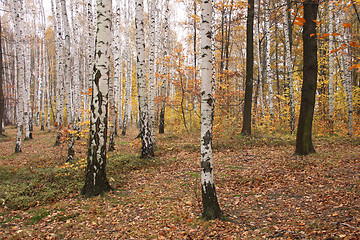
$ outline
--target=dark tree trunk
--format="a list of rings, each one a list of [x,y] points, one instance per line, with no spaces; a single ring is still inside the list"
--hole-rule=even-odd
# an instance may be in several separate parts
[[[297,133],[295,154],[302,155],[306,155],[310,153],[314,153],[315,151],[312,141],[312,126],[315,102],[315,97],[317,86],[317,72],[318,68],[317,63],[317,47],[316,22],[318,10],[318,1],[307,0],[303,3],[304,7],[304,16],[305,22],[303,32],[303,81],[300,112]]]
[[[251,109],[252,105],[253,83],[253,63],[254,59],[253,52],[253,35],[254,13],[254,0],[248,0],[248,13],[247,22],[246,45],[247,43],[246,52],[246,76],[245,97],[245,101],[243,113],[243,122],[242,135],[251,135]]]
[[[165,104],[163,101],[161,108],[159,120],[159,134],[163,134],[164,133],[164,129],[165,113]]]

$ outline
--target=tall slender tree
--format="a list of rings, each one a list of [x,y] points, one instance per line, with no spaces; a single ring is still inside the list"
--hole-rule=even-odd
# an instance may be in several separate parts
[[[283,0],[283,3],[286,7],[283,8],[284,25],[285,49],[285,59],[286,69],[287,71],[286,76],[289,87],[289,91],[290,111],[290,124],[291,132],[292,134],[295,130],[295,108],[293,78],[293,65],[291,49],[291,32],[292,32],[290,24],[290,12],[290,7],[287,3],[288,0]]]
[[[329,5],[329,18],[328,16],[329,22],[329,91],[328,89],[329,97],[329,125],[330,133],[333,133],[333,127],[334,119],[333,121],[334,113],[334,74],[335,76],[334,69],[334,58],[335,60],[334,53],[332,52],[335,48],[335,43],[333,33],[335,32],[335,28],[334,11],[335,11],[334,6],[334,2],[330,0]]]
[[[155,70],[156,72],[155,63],[155,44],[156,40],[155,31],[156,15],[155,17],[156,11],[156,0],[151,0],[150,4],[150,8],[149,35],[150,48],[149,49],[149,116],[151,128],[151,134],[153,143],[155,144],[155,90]]]
[[[149,158],[154,157],[154,152],[150,126],[148,105],[147,96],[147,90],[145,72],[145,49],[144,26],[144,19],[143,0],[135,0],[136,8],[136,12],[135,23],[136,27],[135,36],[137,55],[136,71],[137,81],[139,110],[140,124],[140,136],[142,143],[141,158]]]
[[[254,59],[253,50],[253,35],[254,13],[254,0],[248,0],[248,10],[246,30],[246,70],[245,101],[243,113],[243,122],[242,135],[251,135],[251,123],[252,125],[251,118],[252,99],[253,89],[253,63]]]
[[[17,124],[17,133],[16,140],[15,153],[22,152],[22,138],[23,122],[23,118],[24,100],[23,102],[24,94],[24,87],[25,71],[24,60],[25,56],[24,51],[24,44],[21,43],[24,37],[23,29],[24,27],[23,3],[19,0],[12,2],[12,9],[13,17],[15,32],[16,50],[17,63],[15,69],[17,68],[17,94],[16,112]]]
[[[3,126],[4,108],[4,102],[3,85],[3,65],[2,48],[2,26],[1,22],[2,20],[0,17],[0,135],[3,135]]]
[[[212,138],[213,134],[212,132],[215,106],[214,89],[215,78],[214,73],[213,31],[212,27],[213,15],[213,0],[202,0],[201,23],[201,27],[200,31],[201,39],[201,59],[202,57],[201,66],[201,184],[202,194],[203,212],[202,214],[205,219],[211,219],[222,218],[222,212],[219,205],[216,193],[214,181],[213,170]]]
[[[86,197],[90,197],[102,194],[112,189],[106,177],[106,164],[107,158],[106,149],[108,122],[108,96],[110,76],[110,54],[111,30],[112,0],[97,0],[96,6],[97,12],[97,22],[95,48],[95,61],[93,71],[91,109],[90,122],[90,133],[88,149],[87,164],[85,172],[85,184],[80,193]]]
[[[167,89],[167,77],[169,74],[169,70],[167,66],[164,65],[166,65],[165,63],[162,67],[163,71],[163,78],[161,87],[161,91],[162,99],[160,108],[159,125],[159,133],[161,134],[165,132],[165,117]],[[164,64],[169,54],[169,4],[169,0],[165,0],[165,6],[164,27],[164,35],[163,52],[163,56],[164,62],[163,60]]]
[[[303,26],[303,81],[301,96],[301,105],[297,133],[295,154],[301,155],[305,155],[316,152],[315,151],[312,141],[312,127],[315,102],[315,97],[317,86],[317,72],[318,68],[317,57],[317,44],[316,23],[319,3],[318,0],[306,0],[303,2],[304,10],[304,18],[305,22]]]

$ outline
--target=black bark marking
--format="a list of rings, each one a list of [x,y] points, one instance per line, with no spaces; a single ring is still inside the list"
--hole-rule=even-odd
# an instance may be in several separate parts
[[[213,100],[210,96],[207,100],[207,104],[210,106],[214,105],[213,104]]]
[[[201,168],[204,173],[209,173],[209,172],[211,173],[212,172],[212,168],[209,161],[202,161],[201,164]]]
[[[207,131],[204,136],[203,138],[204,142],[203,144],[206,146],[209,145],[212,139],[211,140],[212,137],[210,131]]]
[[[206,184],[202,186],[202,194],[203,210],[202,217],[206,219],[207,220],[218,219],[222,219],[223,215],[218,202],[214,184],[208,183],[206,183]]]

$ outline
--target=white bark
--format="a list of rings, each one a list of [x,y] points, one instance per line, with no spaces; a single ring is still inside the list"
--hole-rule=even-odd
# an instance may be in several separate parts
[[[15,41],[17,42],[16,47],[17,64],[15,69],[18,69],[17,74],[17,101],[16,105],[17,127],[17,134],[16,141],[15,152],[20,152],[22,151],[21,147],[22,141],[23,115],[24,103],[23,104],[24,90],[24,80],[25,76],[24,61],[25,56],[24,55],[24,46],[23,42],[24,36],[23,27],[24,21],[23,6],[22,1],[18,0],[13,2],[12,1],[12,6],[15,34]]]
[[[122,135],[126,134],[127,127],[130,121],[131,106],[130,100],[131,102],[132,74],[132,67],[131,63],[132,55],[130,51],[130,43],[129,22],[129,6],[127,3],[125,11],[125,47],[124,56],[126,60],[125,61],[125,95],[124,112]]]
[[[116,16],[115,20],[113,24],[114,33],[114,37],[112,40],[113,44],[112,45],[112,50],[114,62],[114,76],[110,78],[109,91],[109,97],[110,119],[110,131],[109,144],[108,151],[112,151],[115,150],[115,139],[117,114],[117,103],[115,99],[115,89],[119,82],[121,69],[120,64],[120,49],[119,45],[120,37],[119,27],[120,23],[120,9],[121,8],[117,7],[116,12]]]
[[[334,55],[331,51],[335,49],[334,38],[333,34],[335,31],[334,27],[335,23],[333,18],[335,17],[334,14],[335,8],[334,10],[334,5],[333,1],[330,1],[329,4],[329,114],[330,132],[333,132],[333,126],[334,106],[334,74],[335,76],[334,69],[334,59],[335,59]]]
[[[30,59],[31,57],[31,53],[30,48],[31,50],[30,44],[31,43],[26,40],[29,39],[29,34],[23,27],[24,33],[23,43],[25,46],[24,50],[25,54],[25,68],[24,89],[24,116],[25,136],[25,140],[29,140],[31,139],[30,130],[30,120],[31,116],[30,99],[30,91],[31,71],[31,63]]]
[[[148,106],[147,95],[147,91],[145,71],[145,49],[144,26],[144,19],[143,0],[136,0],[136,12],[135,23],[136,27],[135,36],[137,56],[136,71],[137,78],[138,94],[140,129],[140,135],[142,142],[142,149],[141,154],[142,158],[150,158],[154,156],[154,153],[150,127]]]
[[[155,97],[155,70],[156,72],[155,63],[155,41],[156,43],[155,35],[156,17],[155,19],[156,9],[156,0],[151,0],[150,7],[149,36],[150,47],[149,50],[149,116],[151,128],[151,135],[153,143],[155,144],[155,101],[154,103]]]
[[[215,78],[214,72],[213,41],[212,20],[213,10],[212,1],[204,0],[202,2],[201,20],[202,19],[200,32],[201,40],[201,117],[201,181],[203,205],[203,217],[208,218],[206,219],[221,218],[222,214],[218,204],[215,189],[213,171],[212,137],[212,132],[214,113],[214,88]]]
[[[289,13],[288,15],[289,9],[286,7],[283,8],[284,25],[285,45],[285,50],[286,54],[285,57],[285,61],[287,73],[287,81],[289,84],[289,89],[290,111],[290,124],[291,132],[292,134],[295,130],[295,105],[294,96],[293,75],[293,64],[290,43],[291,39],[290,38]],[[287,6],[287,0],[283,0],[283,5]]]
[[[64,64],[65,81],[64,82],[65,90],[66,102],[66,106],[67,120],[68,124],[73,122],[72,100],[71,95],[72,91],[71,82],[72,74],[73,74],[71,70],[71,61],[70,40],[70,28],[69,23],[66,6],[66,2],[64,1],[60,1],[61,3],[62,18],[64,30],[65,40],[64,51],[64,55],[65,59]]]
[[[51,4],[52,8],[52,13],[55,18],[54,21],[55,46],[57,53],[55,56],[56,62],[56,70],[55,74],[56,80],[56,123],[58,131],[63,123],[63,102],[64,100],[63,95],[64,89],[63,78],[64,80],[63,71],[63,49],[62,28],[60,10],[59,2],[56,0],[52,0]],[[55,8],[57,9],[55,13]],[[55,6],[54,6],[56,4],[56,8]]]
[[[81,57],[79,44],[80,40],[79,31],[80,27],[79,20],[79,0],[73,0],[71,6],[73,10],[71,16],[72,14],[73,34],[73,40],[71,43],[73,64],[72,65],[72,73],[73,79],[74,91],[72,91],[74,96],[73,107],[73,113],[74,119],[73,117],[74,124],[77,124],[76,128],[80,131],[78,123],[81,122],[81,116],[80,112],[81,106],[81,99],[80,92],[81,94],[80,81],[80,55]],[[75,11],[75,14],[73,14],[73,11]]]
[[[163,55],[162,76],[163,76],[161,88],[161,97],[162,97],[160,113],[159,124],[159,133],[164,133],[165,123],[165,111],[167,92],[167,78],[169,78],[169,69],[167,65],[167,60],[169,53],[169,0],[165,0],[166,2],[164,21],[164,32],[163,51]]]
[[[350,51],[349,47],[347,47],[342,51],[341,60],[342,65],[341,67],[342,69],[344,90],[346,94],[347,107],[348,115],[348,135],[351,136],[353,135],[353,92],[351,76],[351,70],[348,69],[351,67],[351,58]],[[349,28],[342,27],[341,32],[341,37],[344,43],[348,43],[350,39],[349,40],[350,31],[349,33]],[[346,17],[347,16],[343,16],[343,20],[345,23]]]
[[[111,189],[106,177],[106,151],[108,112],[108,96],[110,76],[110,63],[111,65],[110,53],[111,35],[111,24],[112,0],[97,0],[97,24],[95,50],[95,62],[93,70],[92,95],[90,121],[90,134],[85,184],[81,192],[85,196],[89,197],[101,194]]]
[[[265,2],[265,33],[266,53],[266,67],[265,74],[268,85],[269,97],[269,111],[271,119],[271,122],[273,122],[274,111],[273,102],[273,90],[271,74],[271,57],[270,52],[271,48],[271,44],[270,39],[271,41],[270,22],[270,2],[271,1],[267,0]]]

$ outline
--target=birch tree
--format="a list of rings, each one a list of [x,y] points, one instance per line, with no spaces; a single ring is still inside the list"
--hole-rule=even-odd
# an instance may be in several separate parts
[[[115,150],[115,140],[117,123],[116,118],[117,120],[117,107],[116,100],[115,95],[116,97],[115,90],[116,86],[120,81],[121,68],[120,49],[119,43],[120,39],[120,7],[118,6],[116,10],[116,17],[113,25],[114,33],[113,43],[114,69],[114,76],[111,78],[109,86],[109,93],[110,115],[110,129],[109,144],[108,151],[112,151]]]
[[[130,2],[126,1],[125,16],[125,47],[124,56],[126,60],[125,63],[125,94],[124,113],[122,125],[122,135],[126,135],[126,132],[130,118],[131,107],[130,102],[132,89],[131,91],[132,83],[132,70],[131,61],[132,57],[130,49],[130,43],[129,22],[130,14],[129,7],[129,3]]]
[[[106,177],[106,160],[107,162],[106,148],[108,123],[108,96],[110,76],[110,59],[111,29],[112,0],[97,0],[96,6],[97,14],[96,36],[95,47],[95,60],[93,72],[91,108],[90,121],[90,131],[87,160],[87,166],[85,172],[85,184],[80,193],[86,197],[90,197],[102,194],[112,189]]]
[[[334,58],[335,60],[334,53],[332,52],[335,48],[334,39],[333,33],[335,32],[335,27],[334,12],[335,10],[333,1],[330,1],[329,4],[329,56],[329,101],[329,123],[330,133],[333,133],[333,129],[334,105],[334,74],[335,76],[334,69]]]
[[[344,84],[344,85],[346,96],[347,105],[348,121],[348,135],[351,136],[353,135],[353,96],[352,79],[350,67],[351,67],[351,56],[350,47],[346,47],[342,55],[343,61]],[[344,41],[346,44],[350,42],[350,38],[349,37],[350,33],[349,28],[345,27],[347,25],[343,26],[343,34],[342,34]]]
[[[56,68],[56,73],[55,71],[56,79],[56,119],[55,124],[58,132],[55,144],[56,146],[60,145],[60,139],[61,137],[60,132],[63,122],[63,100],[64,102],[63,93],[64,89],[63,78],[64,80],[63,71],[63,50],[62,29],[61,16],[60,12],[60,8],[58,0],[52,0],[51,3],[52,13],[55,18],[54,23],[55,45],[55,49],[57,49],[58,54],[55,54]]]
[[[213,125],[215,101],[214,96],[214,85],[215,81],[213,67],[214,69],[213,40],[213,31],[212,27],[213,15],[213,1],[203,0],[202,3],[200,36],[201,36],[201,183],[202,195],[203,211],[202,216],[206,219],[211,219],[222,218],[222,213],[217,198],[214,181],[213,170],[212,137],[212,129]]]
[[[269,111],[271,119],[271,122],[273,122],[274,109],[273,104],[273,88],[271,74],[271,57],[270,52],[271,48],[271,44],[270,39],[271,41],[270,21],[270,2],[269,0],[265,0],[265,36],[266,52],[265,50],[266,69],[264,75],[268,84],[269,98]]]
[[[292,134],[295,130],[295,107],[293,79],[293,65],[291,49],[291,37],[290,20],[289,11],[290,6],[287,3],[288,0],[283,0],[283,3],[286,7],[283,8],[283,16],[284,20],[283,22],[284,26],[284,30],[285,46],[284,44],[285,52],[285,58],[286,70],[287,74],[286,75],[287,81],[289,85],[289,91],[290,113],[290,124],[291,132]]]
[[[151,0],[150,6],[150,10],[149,15],[150,13],[149,30],[149,40],[150,44],[149,53],[149,103],[149,117],[151,129],[151,135],[153,143],[155,144],[155,89],[155,70],[156,72],[155,63],[155,44],[156,40],[155,38],[156,16],[155,18],[156,10],[156,0]]]
[[[23,29],[24,27],[24,23],[23,4],[21,0],[17,0],[12,2],[12,8],[14,25],[15,33],[15,41],[17,42],[16,47],[17,64],[15,68],[17,71],[17,100],[16,105],[17,127],[16,143],[15,150],[15,154],[22,151],[22,140],[23,118],[23,111],[24,105],[23,101],[24,93],[24,82],[25,74],[24,57],[25,59],[24,52],[25,52],[23,43],[24,35]]]
[[[169,72],[168,67],[167,67],[163,65],[163,79],[161,87],[161,92],[162,98],[160,110],[159,123],[159,132],[160,134],[164,133],[165,123],[165,112],[167,89],[166,90],[167,85],[166,76],[167,76]],[[169,0],[165,0],[166,2],[165,10],[164,25],[164,33],[163,60],[165,64],[165,61],[168,56],[169,45],[168,47],[169,40],[169,6]]]
[[[154,157],[154,152],[150,126],[148,105],[147,96],[147,92],[145,72],[145,49],[144,26],[144,19],[143,0],[135,0],[136,8],[136,12],[135,23],[136,27],[135,36],[135,41],[137,53],[136,71],[137,81],[139,110],[140,132],[140,136],[142,143],[141,158],[149,158]]]
[[[3,79],[4,73],[3,68],[3,64],[2,45],[2,28],[1,30],[2,24],[2,20],[0,17],[0,135],[3,135],[3,121],[5,105],[4,103],[3,84]]]
[[[73,72],[71,68],[71,56],[70,43],[71,45],[70,38],[70,28],[67,11],[66,5],[66,1],[61,1],[61,7],[65,38],[64,53],[65,59],[64,63],[65,81],[64,81],[66,101],[66,109],[68,126],[70,127],[70,130],[68,138],[68,151],[67,162],[73,161],[75,152],[74,147],[74,138],[71,132],[74,124],[73,113],[72,109],[73,109],[71,80],[72,78]]]

